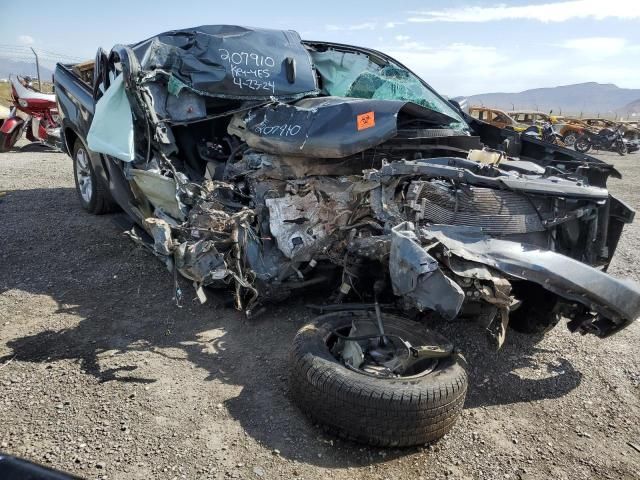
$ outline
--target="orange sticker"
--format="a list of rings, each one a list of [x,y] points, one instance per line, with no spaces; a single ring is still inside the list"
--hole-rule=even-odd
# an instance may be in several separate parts
[[[374,111],[370,111],[357,116],[357,128],[359,131],[362,130],[376,126],[375,125],[375,118]]]

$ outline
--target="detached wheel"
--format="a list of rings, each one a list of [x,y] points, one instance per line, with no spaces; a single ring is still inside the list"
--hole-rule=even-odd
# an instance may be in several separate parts
[[[91,160],[89,151],[79,138],[74,144],[73,153],[73,164],[76,189],[82,207],[90,213],[97,215],[116,211],[117,207],[104,183],[97,178]]]
[[[444,358],[422,358],[398,376],[381,375],[378,367],[369,370],[345,366],[345,362],[335,356],[336,343],[342,340],[334,332],[348,335],[354,321],[359,325],[358,332],[377,332],[375,314],[367,312],[339,312],[318,317],[315,322],[302,328],[295,337],[290,354],[290,389],[293,400],[303,412],[330,432],[347,439],[382,447],[419,445],[435,441],[443,436],[451,429],[463,408],[468,382],[466,373],[457,354],[452,354]],[[384,329],[387,336],[396,335],[416,346],[433,344],[433,335],[420,324],[396,316],[383,314]]]

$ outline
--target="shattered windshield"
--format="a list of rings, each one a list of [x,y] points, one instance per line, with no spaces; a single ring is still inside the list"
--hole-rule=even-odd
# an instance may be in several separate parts
[[[393,63],[383,65],[373,62],[366,54],[338,51],[334,49],[324,51],[310,51],[313,61],[322,81],[322,93],[326,95],[370,99],[410,101],[426,108],[445,114],[458,120],[448,126],[456,130],[466,130],[468,127],[458,113],[445,101],[440,98],[430,89],[426,87],[420,79],[409,71]]]

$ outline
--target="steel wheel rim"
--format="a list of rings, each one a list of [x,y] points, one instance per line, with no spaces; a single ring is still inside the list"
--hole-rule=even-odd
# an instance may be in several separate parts
[[[574,144],[575,149],[578,150],[587,150],[589,145],[587,141],[582,139],[576,139],[576,141]]]
[[[426,359],[420,362],[420,364],[416,364],[416,368],[409,373],[403,373],[397,376],[392,376],[380,375],[368,372],[363,369],[352,367],[343,362],[341,358],[335,356],[331,349],[337,338],[335,333],[331,332],[324,340],[325,345],[330,352],[332,356],[348,370],[361,375],[384,380],[395,379],[409,379],[416,378],[433,373],[439,364],[439,359]],[[344,327],[337,330],[342,330],[341,333],[348,335],[350,328],[348,327]]]
[[[81,148],[77,151],[75,160],[76,162],[76,176],[79,192],[81,197],[87,204],[90,203],[92,195],[92,182],[91,173],[89,165],[88,155],[84,149]]]

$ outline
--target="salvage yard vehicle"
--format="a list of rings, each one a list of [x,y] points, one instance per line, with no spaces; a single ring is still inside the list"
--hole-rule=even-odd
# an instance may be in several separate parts
[[[529,137],[533,137],[539,139],[544,142],[560,146],[566,146],[563,141],[562,135],[555,130],[554,125],[548,122],[544,122],[543,124],[528,126],[521,134]]]
[[[556,130],[560,135],[565,146],[569,147],[573,147],[577,138],[587,131],[593,130],[590,126],[579,120],[567,118],[568,119],[563,118],[554,125]]]
[[[540,126],[546,123],[555,124],[555,118],[545,113],[537,111],[520,110],[510,112],[510,115],[518,122],[525,125],[534,126]]]
[[[605,118],[585,118],[581,120],[591,127],[595,132],[607,127],[610,130],[614,130],[621,126],[620,133],[622,133],[622,137],[629,142],[633,142],[637,141],[640,134],[640,130],[630,122],[618,121],[609,120]]]
[[[592,149],[616,152],[623,157],[628,151],[628,143],[623,137],[621,132],[622,126],[618,126],[613,129],[605,128],[596,133],[587,130],[579,137],[575,141],[574,147],[578,152],[585,153]]]
[[[626,125],[625,122],[617,122],[612,120],[600,118],[587,118],[581,120],[591,127],[594,133],[599,133],[606,129],[605,133],[609,133],[612,131],[619,131],[624,141],[628,153],[634,152],[640,149],[640,131],[636,128],[630,125]]]
[[[449,431],[463,406],[468,382],[461,353],[433,327],[433,319],[467,318],[482,324],[497,347],[503,345],[508,327],[527,333],[546,333],[564,316],[571,331],[607,337],[626,327],[640,315],[640,287],[606,273],[625,224],[633,221],[634,211],[606,190],[608,176],[620,177],[615,167],[597,159],[476,120],[438,94],[405,66],[379,51],[340,44],[301,40],[296,32],[221,25],[170,31],[132,45],[117,45],[108,53],[98,50],[90,83],[77,76],[72,65],[57,64],[55,78],[65,146],[73,162],[79,201],[86,210],[97,215],[121,207],[137,224],[128,235],[163,261],[176,278],[175,301],[182,299],[178,273],[193,283],[197,297],[206,302],[207,286],[227,288],[237,307],[249,317],[303,289],[323,288],[330,293],[328,304],[316,307],[323,314],[298,332],[290,353],[290,394],[298,406],[315,421],[343,437],[380,446],[409,446],[435,441]]]
[[[581,121],[594,128],[598,130],[605,128],[615,128],[619,125],[614,121],[602,118],[582,118]]]
[[[630,120],[623,121],[621,120],[617,122],[624,127],[625,133],[625,138],[632,140],[636,140],[640,139],[640,127],[637,121],[628,121]]]
[[[514,111],[510,113],[516,121],[523,125],[529,126],[522,131],[523,135],[533,136],[538,138],[545,142],[555,144],[560,146],[564,146],[562,136],[554,130],[554,125],[556,122],[556,117],[541,112],[524,110],[522,111]]]
[[[509,128],[519,132],[521,132],[527,129],[527,125],[520,124],[505,112],[497,109],[479,106],[470,106],[468,114],[472,117],[498,127],[501,128]]]

